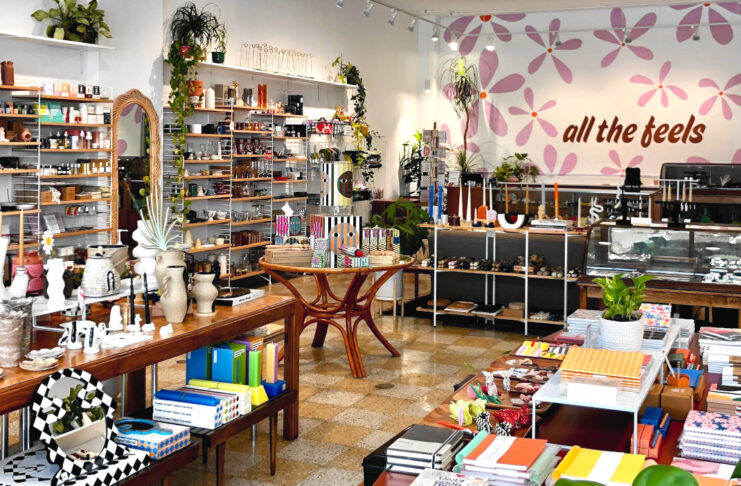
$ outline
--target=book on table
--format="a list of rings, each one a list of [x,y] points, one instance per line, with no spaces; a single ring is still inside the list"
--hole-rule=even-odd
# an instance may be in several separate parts
[[[423,425],[413,425],[399,438],[394,441],[386,450],[388,468],[393,471],[414,474],[418,474],[426,468],[439,469],[446,469],[452,463],[454,456],[462,447],[463,432],[461,431]]]
[[[462,472],[486,478],[490,483],[505,486],[525,486],[534,481],[540,483],[555,466],[558,460],[557,453],[560,447],[555,445],[549,445],[546,440],[521,438],[506,436],[488,435],[469,453],[460,462]]]
[[[629,486],[645,465],[645,456],[640,454],[634,454],[588,449],[575,445],[566,455],[557,467],[553,471],[552,475],[554,482],[559,479],[584,480],[592,481],[609,486]]]

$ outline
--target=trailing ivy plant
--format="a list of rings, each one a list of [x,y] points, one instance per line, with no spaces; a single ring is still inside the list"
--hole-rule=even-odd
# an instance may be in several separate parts
[[[181,187],[179,194],[170,194],[170,199],[176,209],[181,206],[183,211],[179,214],[175,211],[176,217],[182,225],[186,221],[185,216],[189,210],[191,202],[185,200],[185,184],[187,184],[185,166],[185,153],[187,149],[186,136],[188,132],[186,119],[194,113],[196,107],[190,100],[188,81],[195,79],[197,72],[198,59],[202,57],[202,47],[191,41],[190,50],[187,55],[183,55],[180,42],[172,41],[165,62],[171,66],[169,105],[175,117],[176,126],[171,132],[173,143],[173,158],[171,164],[176,170],[176,176],[174,181]]]

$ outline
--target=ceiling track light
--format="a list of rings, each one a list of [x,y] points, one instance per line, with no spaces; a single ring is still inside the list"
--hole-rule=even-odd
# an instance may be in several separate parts
[[[561,41],[559,32],[555,32],[554,46],[559,47],[562,45],[562,41]]]
[[[699,29],[699,25],[695,25],[693,28],[692,39],[694,41],[699,41],[700,39]]]
[[[393,26],[395,23],[396,18],[398,14],[398,12],[396,8],[392,8],[390,17],[388,20],[389,25]]]
[[[432,42],[438,42],[439,40],[439,31],[437,26],[434,26],[433,29],[432,36],[431,38]]]
[[[496,47],[494,42],[494,38],[492,37],[488,37],[487,40],[485,47],[486,50],[490,52],[491,52],[495,51]]]
[[[458,42],[455,40],[449,42],[449,48],[453,51],[457,51],[458,49]]]
[[[343,8],[345,0],[337,0],[336,5],[339,8]]]
[[[415,16],[415,18],[413,18],[410,24],[407,28],[408,31],[410,32],[414,32],[418,20]]]
[[[365,17],[369,17],[374,4],[372,1],[368,0],[366,8],[363,10],[363,14]]]

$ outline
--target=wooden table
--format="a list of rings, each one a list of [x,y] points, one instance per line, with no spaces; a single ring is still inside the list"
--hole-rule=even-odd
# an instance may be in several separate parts
[[[119,349],[105,349],[96,354],[84,354],[82,350],[66,352],[60,359],[58,368],[72,367],[89,372],[101,381],[141,370],[162,361],[176,357],[209,344],[229,340],[248,331],[273,322],[283,320],[285,328],[284,339],[284,378],[286,382],[286,392],[282,398],[271,402],[272,406],[262,410],[261,414],[270,415],[272,423],[279,410],[284,410],[284,436],[288,441],[298,437],[298,350],[300,305],[291,297],[268,295],[236,307],[216,307],[216,315],[208,317],[187,316],[184,324],[173,324],[174,334],[164,338],[159,335],[159,328],[167,323],[163,318],[153,318],[157,329],[152,340]],[[4,377],[0,382],[0,415],[28,406],[40,382],[53,371],[30,372],[15,368],[6,368]],[[222,433],[208,444],[217,447],[217,479],[223,482],[223,452],[228,434]],[[60,336],[56,332],[35,332],[31,348],[52,347]],[[146,397],[143,389],[135,389],[130,386],[127,393],[137,396],[143,402]],[[231,430],[236,433],[243,429],[232,425]],[[271,457],[271,469],[274,470],[274,457]]]
[[[412,265],[414,259],[402,256],[399,264],[354,268],[319,268],[291,266],[269,263],[263,257],[258,261],[264,270],[287,288],[302,304],[300,333],[313,323],[317,325],[312,345],[314,347],[323,347],[329,324],[338,329],[343,338],[352,374],[358,379],[366,376],[359,348],[357,332],[360,322],[365,322],[375,336],[389,351],[395,357],[401,356],[393,345],[385,338],[374,322],[372,312],[373,300],[380,287],[396,273]],[[284,278],[283,273],[307,273],[314,277],[317,288],[317,296],[312,301],[302,295],[288,279]],[[332,291],[328,279],[329,275],[352,275],[352,280],[342,298]],[[372,272],[384,272],[381,277],[377,278],[365,294],[360,294],[362,286]]]

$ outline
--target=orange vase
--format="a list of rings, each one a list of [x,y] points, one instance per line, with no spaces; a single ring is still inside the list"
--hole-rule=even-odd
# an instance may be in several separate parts
[[[204,85],[203,81],[197,80],[190,80],[186,82],[188,87],[188,96],[193,97],[198,97],[204,94]]]

